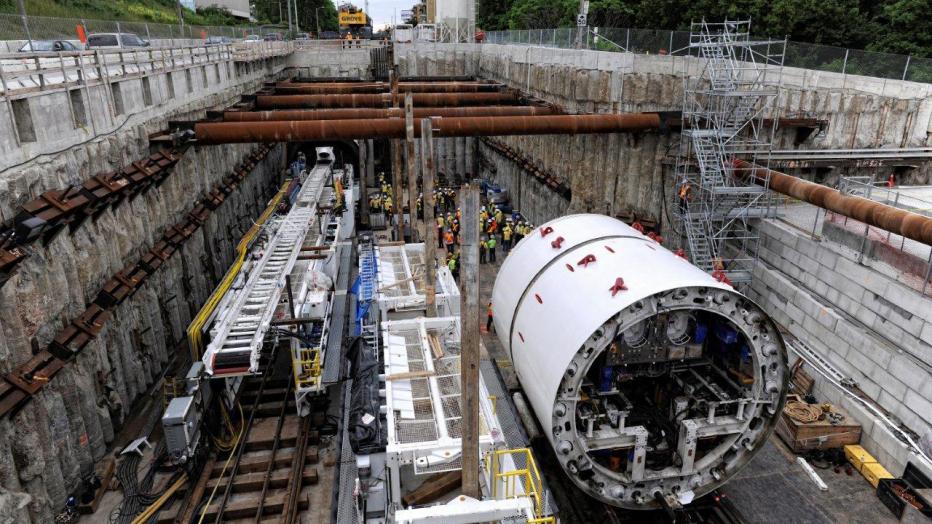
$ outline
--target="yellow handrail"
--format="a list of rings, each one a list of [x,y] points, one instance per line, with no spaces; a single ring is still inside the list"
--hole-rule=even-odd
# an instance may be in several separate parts
[[[514,498],[525,496],[533,500],[535,519],[528,522],[541,524],[552,523],[555,519],[543,515],[543,486],[540,473],[532,452],[529,448],[518,448],[514,449],[495,450],[486,455],[486,468],[489,472],[491,494],[492,498]],[[501,471],[501,458],[507,455],[515,457],[523,457],[525,461],[525,467],[520,469]],[[504,493],[497,494],[499,482],[502,484]],[[519,481],[523,492],[518,494]]]
[[[242,238],[236,248],[237,258],[227,272],[221,282],[213,292],[189,325],[187,332],[193,362],[199,360],[203,346],[201,331],[204,325],[234,281],[245,259],[250,244],[257,235],[263,225],[274,212],[285,195],[292,180],[288,179],[284,182],[279,191],[273,198],[268,206],[249,230]]]

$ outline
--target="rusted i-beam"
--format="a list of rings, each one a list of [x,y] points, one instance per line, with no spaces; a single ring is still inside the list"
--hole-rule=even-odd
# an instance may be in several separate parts
[[[837,190],[776,171],[766,169],[743,160],[735,160],[735,168],[747,172],[755,182],[762,185],[767,184],[770,189],[839,214],[925,244],[932,245],[932,218],[860,197],[843,194]]]
[[[340,108],[336,109],[307,109],[260,111],[228,111],[223,114],[223,121],[279,121],[302,120],[336,120],[402,118],[405,113],[398,108]],[[555,114],[561,112],[554,108],[542,106],[477,106],[475,107],[449,107],[415,108],[414,115],[416,119],[432,117],[466,117],[489,116],[537,116]]]
[[[352,107],[385,107],[391,103],[392,97],[389,93],[381,94],[289,95],[256,95],[255,109],[325,108]],[[418,93],[414,94],[413,103],[418,107],[439,107],[473,105],[513,104],[518,103],[519,97],[518,93]]]
[[[437,118],[433,134],[438,137],[574,134],[595,134],[629,132],[662,129],[662,119],[660,113],[635,113],[627,114],[528,116]],[[198,142],[206,144],[279,142],[371,138],[405,138],[404,119],[385,119],[381,120],[341,120],[261,122],[204,122],[195,124],[194,129]],[[415,120],[415,133],[419,135],[421,122]]]

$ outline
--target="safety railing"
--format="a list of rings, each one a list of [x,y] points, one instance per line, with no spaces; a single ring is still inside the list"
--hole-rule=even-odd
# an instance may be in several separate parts
[[[585,49],[605,51],[660,55],[689,55],[689,31],[679,31],[625,28],[590,27],[491,31],[485,33],[484,43],[538,46],[569,49],[579,46]],[[787,41],[784,66],[854,75],[928,83],[932,83],[932,59],[887,53],[875,52],[809,43]]]
[[[185,46],[176,48],[142,48],[63,52],[15,53],[0,53],[0,94],[12,95],[22,91],[32,91],[87,83],[96,80],[107,82],[117,79],[138,75],[168,71],[195,66],[213,64],[231,61],[251,61],[286,55],[292,51],[293,45],[289,42],[257,42],[220,45]]]
[[[485,458],[485,468],[489,475],[490,496],[494,499],[504,499],[526,497],[532,499],[535,518],[528,522],[543,523],[554,522],[553,517],[544,515],[543,486],[541,476],[530,448],[517,448],[490,451]],[[515,469],[504,469],[502,462],[506,457],[512,458]]]

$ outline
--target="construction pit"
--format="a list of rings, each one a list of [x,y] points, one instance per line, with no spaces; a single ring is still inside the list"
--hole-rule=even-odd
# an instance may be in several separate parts
[[[687,53],[651,55],[512,44],[363,42],[350,46],[302,46],[290,42],[151,50],[105,60],[88,53],[41,54],[22,70],[5,67],[0,124],[0,518],[4,522],[567,522],[894,522],[928,515],[932,472],[932,188],[932,87],[927,84],[784,67],[782,42],[751,41],[744,24],[697,24]]]

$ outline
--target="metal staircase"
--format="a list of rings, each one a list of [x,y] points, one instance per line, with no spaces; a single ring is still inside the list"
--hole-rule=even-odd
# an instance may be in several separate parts
[[[692,23],[689,49],[704,62],[701,75],[684,77],[683,131],[677,160],[675,197],[691,260],[696,266],[736,283],[749,281],[757,258],[758,235],[749,222],[753,219],[772,215],[775,211],[766,180],[756,184],[748,174],[733,167],[738,154],[743,159],[767,168],[776,118],[769,129],[764,129],[764,118],[773,115],[785,47],[785,41],[752,41],[749,33],[750,21],[731,21],[715,24],[704,22]],[[680,198],[683,190],[689,195],[686,199]]]
[[[309,230],[316,226],[318,201],[326,179],[327,171],[322,169],[314,169],[307,177],[290,211],[285,217],[271,221],[269,225],[275,232],[263,252],[261,257],[253,267],[243,288],[238,291],[231,305],[222,311],[211,332],[211,342],[205,352],[203,359],[207,372],[213,376],[259,373],[260,351],[271,320],[279,304],[286,277],[292,270]]]

